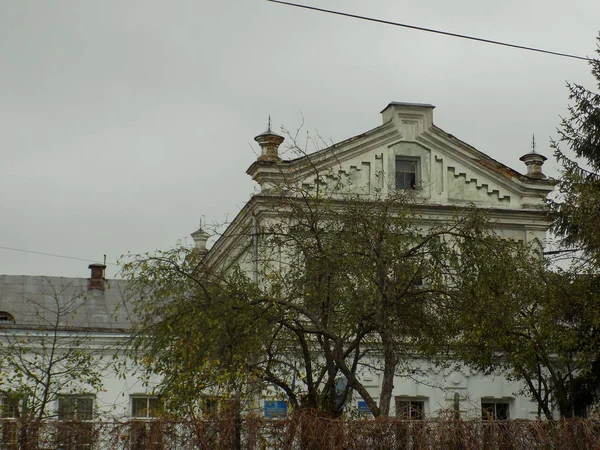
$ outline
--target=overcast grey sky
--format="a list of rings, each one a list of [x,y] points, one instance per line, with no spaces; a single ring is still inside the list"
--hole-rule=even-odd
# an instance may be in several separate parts
[[[513,168],[524,171],[518,157],[527,152],[534,132],[540,151],[550,157],[549,140],[568,104],[565,80],[595,87],[586,62],[488,45],[327,15],[257,0],[125,0],[0,0],[0,138],[1,246],[99,260],[107,253],[110,263],[123,253],[169,248],[195,230],[202,215],[209,222],[232,219],[255,189],[245,172],[258,150],[252,138],[264,130],[270,113],[275,126],[298,127],[303,115],[308,129],[336,142],[380,125],[380,111],[391,101],[433,103],[435,124]],[[472,0],[310,0],[303,4],[592,57],[600,24],[600,1],[514,0],[494,1]],[[86,262],[0,249],[0,273],[88,277]],[[549,160],[546,172],[556,175],[554,163]],[[116,266],[109,266],[108,277],[115,276]]]

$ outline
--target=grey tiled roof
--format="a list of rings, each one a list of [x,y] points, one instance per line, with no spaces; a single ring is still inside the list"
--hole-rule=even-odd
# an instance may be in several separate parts
[[[8,313],[14,317],[16,326],[31,327],[55,327],[96,329],[100,331],[116,331],[130,328],[133,308],[126,295],[125,282],[121,280],[112,280],[100,281],[96,287],[90,286],[90,280],[81,278],[47,277],[40,276],[0,275],[0,311]]]

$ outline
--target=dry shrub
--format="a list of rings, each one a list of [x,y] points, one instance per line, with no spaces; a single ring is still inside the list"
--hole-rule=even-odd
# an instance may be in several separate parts
[[[413,450],[421,449],[460,450],[600,449],[600,421],[593,419],[572,419],[553,422],[522,420],[492,421],[451,419],[416,421],[393,419],[355,419],[347,418],[333,419],[314,411],[297,411],[286,419],[267,419],[251,414],[238,421],[233,413],[197,420],[177,420],[167,417],[150,420],[71,422],[48,420],[44,422],[8,419],[0,420],[0,448],[8,450],[106,450],[184,450],[188,449],[237,450]]]

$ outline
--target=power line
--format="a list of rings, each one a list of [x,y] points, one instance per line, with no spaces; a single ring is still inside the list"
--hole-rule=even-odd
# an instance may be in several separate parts
[[[90,262],[97,262],[98,260],[80,258],[71,256],[61,255],[49,253],[33,251],[29,250],[0,246],[0,249],[15,251],[34,254],[40,255],[60,258]],[[105,263],[111,265],[116,265],[118,264],[112,263]]]
[[[278,0],[266,0],[270,2],[301,8],[336,15],[389,25],[438,34],[459,38],[508,47],[558,56],[588,61],[592,60],[591,58],[565,53],[556,52],[532,47],[525,46],[498,41],[466,35],[417,26],[368,17],[338,11],[330,10],[304,5]]]

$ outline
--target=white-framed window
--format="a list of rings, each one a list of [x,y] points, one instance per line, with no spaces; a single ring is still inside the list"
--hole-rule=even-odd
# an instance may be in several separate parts
[[[20,409],[22,405],[22,398],[17,395],[12,394],[0,393],[0,419],[2,419],[0,426],[0,449],[15,449],[19,448],[20,427],[17,420],[20,416]]]
[[[95,396],[87,394],[75,394],[73,395],[70,394],[66,395],[60,395],[58,398],[58,420],[92,420],[93,418]]]
[[[482,399],[481,401],[482,419],[487,420],[506,420],[510,418],[510,402],[504,400]]]
[[[426,399],[419,397],[395,397],[396,417],[406,420],[424,420],[425,416],[425,405]]]
[[[0,418],[19,418],[19,409],[21,405],[21,398],[17,396],[0,393]]]
[[[420,159],[397,156],[395,163],[396,164],[395,171],[395,185],[396,189],[409,190],[414,190],[418,188],[420,184]]]
[[[131,417],[138,418],[152,418],[157,416],[162,407],[162,400],[158,396],[140,395],[130,395]]]

